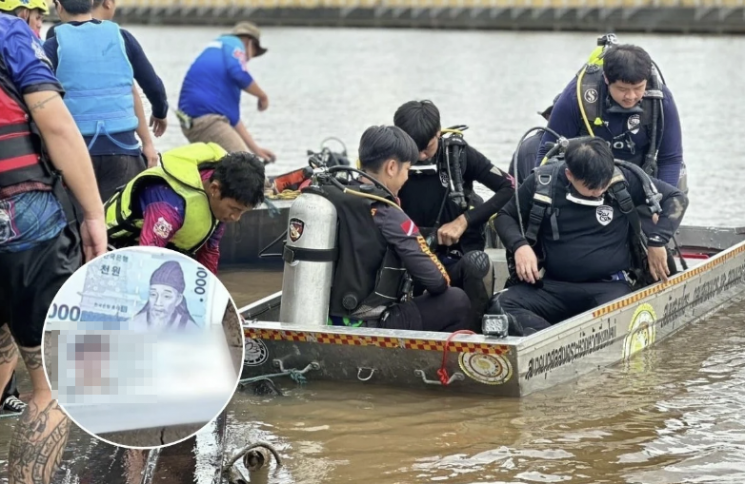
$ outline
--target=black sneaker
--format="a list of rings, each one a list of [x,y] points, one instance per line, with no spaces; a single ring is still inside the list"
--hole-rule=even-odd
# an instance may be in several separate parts
[[[15,413],[20,414],[27,406],[27,404],[14,395],[8,395],[2,403],[2,407],[0,407],[0,411],[3,413]]]

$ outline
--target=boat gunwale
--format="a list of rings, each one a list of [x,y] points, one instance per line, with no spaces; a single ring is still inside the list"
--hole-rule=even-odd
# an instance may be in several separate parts
[[[488,337],[481,334],[456,334],[450,333],[373,328],[363,328],[340,326],[327,326],[305,325],[301,323],[283,323],[276,321],[244,321],[243,328],[245,337],[256,337],[257,332],[263,338],[308,342],[324,342],[340,344],[354,344],[355,338],[375,344],[374,339],[394,339],[399,340],[397,345],[385,345],[386,348],[399,347],[405,348],[408,341],[422,341],[426,343],[408,343],[419,349],[442,350],[445,342],[450,341],[450,351],[462,351],[461,344],[474,345],[471,349],[476,351],[486,346],[498,351],[509,351],[511,347],[520,352],[527,350],[535,350],[572,334],[577,329],[589,322],[598,322],[606,318],[610,319],[634,304],[641,304],[651,301],[689,281],[702,275],[745,251],[745,240],[721,251],[707,260],[673,276],[666,282],[659,282],[579,314],[532,335],[524,337],[509,336],[505,338]],[[241,315],[251,310],[256,311],[262,304],[268,305],[281,298],[282,290],[239,309]],[[729,228],[711,229],[737,233],[745,233],[745,228]],[[331,337],[332,341],[318,341],[318,335]],[[270,334],[278,334],[279,338],[272,338]],[[695,305],[696,301],[692,301],[687,306]],[[345,342],[341,337],[352,338]],[[269,335],[261,331],[269,331]]]

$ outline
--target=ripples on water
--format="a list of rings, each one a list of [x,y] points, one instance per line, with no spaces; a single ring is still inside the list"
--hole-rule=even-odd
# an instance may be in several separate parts
[[[725,314],[716,315],[685,330],[624,365],[598,371],[566,385],[519,400],[489,400],[479,397],[446,395],[436,391],[409,392],[359,386],[345,388],[315,381],[300,389],[282,382],[290,391],[285,398],[266,398],[240,394],[234,399],[232,433],[272,441],[288,458],[287,467],[267,476],[268,482],[287,483],[343,482],[554,483],[745,483],[745,430],[742,423],[745,375],[745,357],[742,353],[745,331],[740,323],[745,315],[745,302],[740,302]]]

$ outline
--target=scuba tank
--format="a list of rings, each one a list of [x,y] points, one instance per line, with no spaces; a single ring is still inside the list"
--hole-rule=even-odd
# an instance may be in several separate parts
[[[283,254],[284,264],[282,291],[283,296],[280,311],[279,321],[285,323],[303,323],[322,326],[327,325],[331,285],[334,274],[334,258],[336,245],[337,223],[337,211],[332,202],[317,194],[303,192],[296,199],[289,209],[287,237]]]

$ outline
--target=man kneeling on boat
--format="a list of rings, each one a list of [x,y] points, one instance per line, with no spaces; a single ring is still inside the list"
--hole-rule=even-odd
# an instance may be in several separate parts
[[[627,294],[647,284],[660,280],[666,281],[674,267],[674,260],[668,257],[666,245],[680,225],[688,203],[687,197],[678,189],[662,181],[648,178],[634,164],[616,167],[611,150],[602,138],[587,137],[568,141],[563,159],[559,157],[540,167],[525,180],[518,193],[499,213],[495,223],[498,234],[509,254],[514,254],[514,275],[518,280],[510,281],[507,289],[494,296],[487,314],[507,314],[511,334],[528,335]],[[661,212],[653,218],[639,217],[635,208],[646,204],[645,181],[647,190],[653,184],[661,195]],[[539,260],[533,247],[541,254],[540,264],[545,272],[542,278],[539,269]],[[524,231],[520,224],[521,220],[528,224]]]
[[[331,324],[338,325],[376,327],[394,329],[449,332],[467,328],[470,315],[470,301],[461,289],[450,287],[448,274],[436,256],[432,254],[414,222],[402,210],[396,197],[408,177],[408,171],[413,161],[418,159],[419,150],[412,138],[399,128],[391,126],[372,126],[365,131],[360,141],[359,154],[360,169],[371,178],[362,177],[345,185],[333,183],[323,184],[321,193],[334,204],[339,222],[338,231],[338,254],[331,289],[329,314]],[[411,282],[421,284],[426,290],[426,294],[409,299],[410,288],[405,290],[407,273],[411,276]]]
[[[228,153],[215,143],[194,143],[162,153],[160,164],[139,174],[106,202],[106,219],[110,244],[116,248],[136,245],[166,247],[190,255],[216,274],[220,255],[219,243],[224,233],[226,223],[237,222],[245,212],[262,203],[264,199],[264,164],[254,155],[247,152]]]

